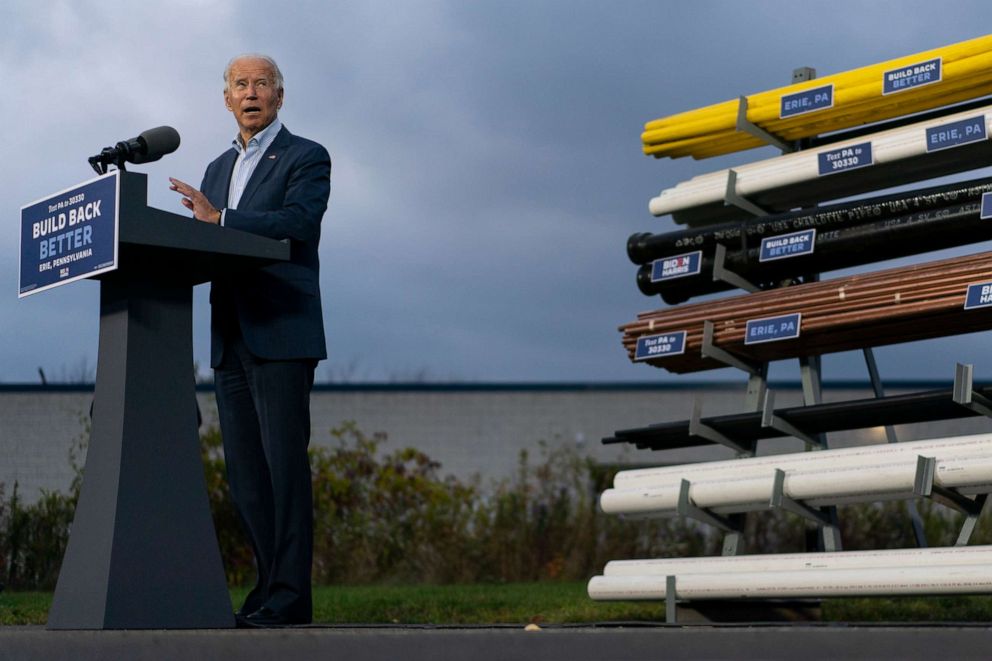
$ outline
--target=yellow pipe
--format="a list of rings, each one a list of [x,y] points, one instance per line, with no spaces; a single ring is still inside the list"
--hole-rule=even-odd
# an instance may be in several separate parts
[[[880,80],[850,88],[835,88],[833,108],[788,118],[763,121],[751,108],[749,103],[748,120],[776,134],[790,126],[812,126],[820,121],[832,122],[833,127],[844,128],[844,123],[833,119],[858,107],[862,109],[868,117],[858,123],[866,123],[906,113],[902,111],[893,114],[892,107],[912,104],[922,110],[947,104],[943,99],[948,91],[969,86],[979,87],[992,84],[992,52],[970,59],[966,66],[964,62],[944,68],[942,81],[919,88],[916,94],[899,93],[882,96]],[[718,117],[712,117],[695,121],[687,121],[680,125],[643,132],[642,143],[653,144],[710,134],[732,132],[736,130],[737,108]],[[817,131],[808,131],[802,137],[814,135]],[[982,96],[982,92],[976,90],[975,97]]]
[[[882,63],[778,88],[769,91],[748,95],[749,109],[757,109],[766,104],[777,117],[780,96],[820,87],[830,83],[845,86],[855,86],[871,82],[881,84],[881,75],[886,71],[899,68],[918,62],[941,57],[943,66],[992,50],[992,34],[974,39],[887,61]],[[733,109],[736,113],[736,101],[729,101],[647,122],[646,128],[651,129],[673,121],[679,123],[688,119],[690,115],[704,116],[709,113],[718,114],[726,111],[726,106],[733,104]]]
[[[808,136],[875,122],[900,115],[910,114],[933,108],[935,104],[931,99],[904,99],[885,97],[885,104],[873,104],[864,102],[844,105],[846,111],[815,122],[810,121],[782,123],[764,127],[768,131],[787,141],[797,140]],[[674,158],[676,152],[683,152],[687,147],[690,151],[678,155],[693,155],[699,158],[725,153],[731,153],[749,147],[737,147],[741,143],[738,136],[752,136],[734,131],[728,131],[721,133],[707,134],[685,139],[656,142],[644,141],[645,153],[666,155],[671,151]],[[984,80],[977,83],[970,80],[963,80],[956,84],[943,88],[939,98],[939,105],[947,105],[987,95],[992,93],[992,80]],[[726,148],[705,156],[692,150],[693,145],[705,145],[712,143],[725,143]],[[745,143],[755,147],[765,145],[763,141],[751,139]]]
[[[878,64],[748,96],[748,120],[776,135],[791,140],[916,112],[992,93],[992,34],[983,37],[891,60]],[[703,158],[705,154],[729,153],[762,144],[749,136],[745,139],[735,138],[738,101],[728,101],[648,122],[641,137],[644,153],[661,157],[669,153]],[[882,96],[883,73],[887,71],[941,57],[941,81]],[[834,88],[834,105],[830,108],[783,119],[779,115],[781,96],[832,84]],[[713,141],[727,144],[717,147],[706,146]],[[691,145],[700,145],[698,151]]]

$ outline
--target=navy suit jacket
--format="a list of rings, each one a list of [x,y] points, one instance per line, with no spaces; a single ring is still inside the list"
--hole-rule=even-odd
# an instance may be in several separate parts
[[[277,239],[288,239],[291,247],[290,261],[213,278],[210,295],[212,331],[211,364],[217,368],[223,355],[225,330],[237,321],[247,348],[258,358],[274,360],[319,360],[327,357],[320,296],[318,247],[322,220],[329,199],[331,162],[327,151],[318,143],[293,135],[284,126],[265,153],[249,180],[236,209],[227,208],[224,219],[225,227]],[[227,207],[229,188],[237,151],[231,148],[208,165],[200,189],[216,209]]]

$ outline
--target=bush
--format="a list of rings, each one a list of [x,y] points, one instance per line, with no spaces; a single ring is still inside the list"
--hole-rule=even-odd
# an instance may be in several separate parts
[[[572,450],[539,446],[542,462],[531,466],[528,453],[521,454],[516,476],[483,487],[478,479],[464,481],[440,474],[441,465],[420,451],[409,447],[384,452],[384,434],[366,435],[350,423],[330,432],[336,443],[333,447],[315,446],[310,452],[314,499],[314,582],[319,583],[421,582],[436,583],[489,581],[572,580],[589,578],[610,558],[711,553],[718,542],[700,528],[675,520],[628,522],[598,512],[598,494],[612,476]],[[229,581],[242,585],[254,578],[252,559],[227,491],[219,434],[213,429],[204,434],[204,459],[212,510]]]
[[[3,498],[3,490],[0,486],[0,570],[1,582],[13,589],[50,589],[54,587],[65,548],[77,498],[59,493],[43,492],[41,498],[31,506],[23,505],[15,482],[9,501]]]
[[[22,503],[17,482],[13,485],[9,499],[5,495],[4,485],[0,483],[0,582],[13,589],[28,590],[49,590],[54,588],[67,542],[81,483],[82,468],[79,461],[88,438],[88,421],[85,421],[83,434],[75,439],[69,453],[70,464],[75,474],[68,493],[42,491],[41,496],[34,504],[27,506]]]

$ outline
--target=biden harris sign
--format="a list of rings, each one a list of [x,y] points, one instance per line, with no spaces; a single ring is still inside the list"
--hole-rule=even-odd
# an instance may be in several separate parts
[[[117,268],[118,227],[120,186],[119,172],[115,171],[21,207],[20,269],[19,274],[19,298]]]

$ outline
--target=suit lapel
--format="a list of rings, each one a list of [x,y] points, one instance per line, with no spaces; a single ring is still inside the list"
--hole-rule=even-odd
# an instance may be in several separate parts
[[[231,149],[219,158],[211,176],[204,178],[202,191],[216,208],[226,207],[229,195],[230,184],[237,155],[235,150]]]
[[[276,166],[286,148],[290,134],[284,125],[264,154],[253,172],[238,203],[238,209],[248,209],[252,198],[261,185]]]
[[[233,176],[233,172],[237,158],[237,151],[232,149],[225,155],[225,160],[221,166],[221,171],[227,175],[223,178],[223,188],[219,191],[223,193],[223,205],[227,206],[231,182]]]

